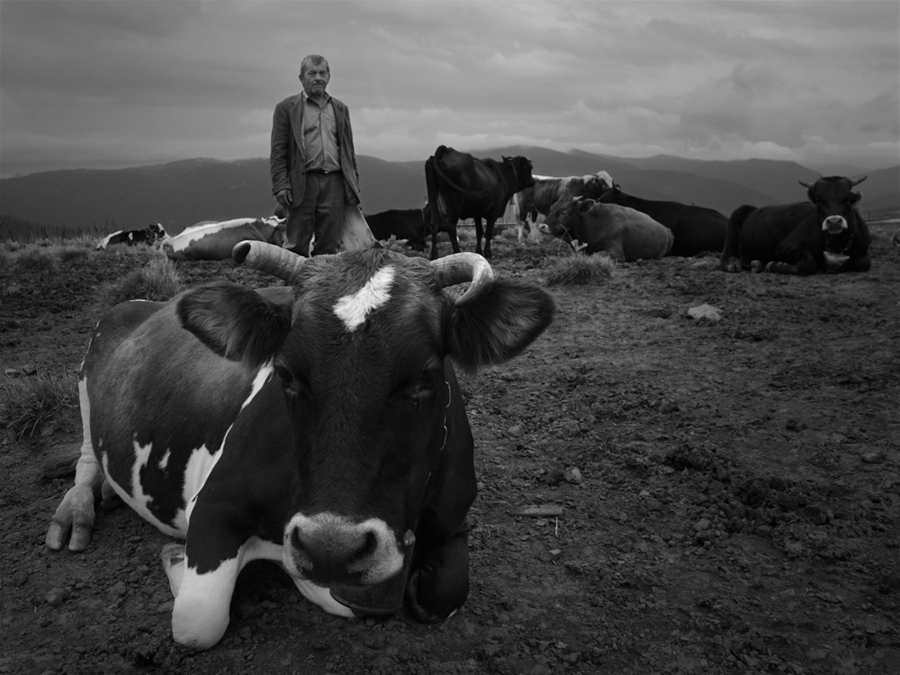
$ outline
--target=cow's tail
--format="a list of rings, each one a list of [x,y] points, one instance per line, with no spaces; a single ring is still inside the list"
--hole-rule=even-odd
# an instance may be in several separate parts
[[[757,207],[750,205],[742,205],[735,210],[731,215],[726,225],[725,241],[722,253],[720,259],[720,269],[723,271],[739,272],[741,269],[740,246],[740,238],[741,228],[746,219]]]

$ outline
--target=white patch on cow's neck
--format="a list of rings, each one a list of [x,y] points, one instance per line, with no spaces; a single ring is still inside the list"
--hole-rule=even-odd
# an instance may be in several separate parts
[[[386,266],[378,271],[368,280],[366,284],[355,293],[344,296],[338,300],[334,307],[334,312],[344,323],[348,331],[352,332],[365,322],[368,314],[386,303],[390,298],[390,289],[394,279],[395,271],[392,266]]]

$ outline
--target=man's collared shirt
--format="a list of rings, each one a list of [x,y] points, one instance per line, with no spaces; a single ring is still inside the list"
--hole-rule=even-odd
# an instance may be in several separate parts
[[[321,106],[303,91],[304,109],[302,127],[304,170],[341,171],[337,134],[337,123],[330,96],[326,95],[325,101]]]

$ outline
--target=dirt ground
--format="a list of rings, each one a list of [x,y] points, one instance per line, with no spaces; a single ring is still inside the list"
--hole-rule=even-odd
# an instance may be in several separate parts
[[[603,285],[551,287],[559,307],[556,322],[519,359],[462,381],[475,439],[479,495],[471,512],[471,594],[461,611],[442,626],[419,625],[404,613],[387,620],[347,620],[329,616],[303,600],[282,571],[270,563],[254,562],[241,574],[226,637],[208,653],[192,653],[176,646],[169,635],[172,599],[158,556],[168,538],[127,509],[99,513],[92,545],[82,554],[48,552],[43,543],[47,525],[72,478],[35,482],[42,459],[80,443],[80,421],[74,408],[23,443],[0,429],[0,601],[0,674],[237,673],[525,673],[687,674],[758,673],[870,675],[900,672],[900,377],[898,305],[900,250],[889,243],[895,226],[874,226],[873,268],[868,274],[804,277],[721,273],[712,257],[620,264]],[[56,374],[77,370],[95,317],[97,287],[148,261],[151,252],[112,250],[61,261],[53,275],[24,274],[13,262],[0,267],[0,360],[4,369]],[[517,245],[509,231],[495,241],[495,272],[542,283],[556,243]],[[257,286],[273,282],[259,273],[211,263],[183,263],[178,269],[190,285],[224,277]],[[720,311],[721,321],[695,321],[685,311],[707,303]]]

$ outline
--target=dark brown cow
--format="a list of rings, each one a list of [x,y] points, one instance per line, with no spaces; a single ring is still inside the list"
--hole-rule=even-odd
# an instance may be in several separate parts
[[[454,252],[460,252],[456,229],[458,219],[474,218],[476,231],[476,253],[482,253],[481,241],[484,235],[484,256],[489,259],[492,254],[490,245],[495,221],[502,216],[508,204],[515,193],[534,184],[531,161],[523,156],[503,157],[501,163],[491,159],[480,159],[441,145],[425,163],[428,211],[432,234],[431,260],[437,258],[437,235],[439,231],[447,231]],[[486,224],[482,229],[482,218]]]
[[[814,184],[799,183],[806,187],[809,201],[757,208],[746,204],[736,209],[729,220],[725,245],[720,260],[720,267],[723,271],[736,272],[747,269],[788,274],[806,275],[818,272],[863,272],[869,270],[871,264],[868,254],[871,239],[868,227],[855,206],[862,196],[851,189],[866,178],[853,181],[844,176],[820,177]]]
[[[171,628],[176,642],[199,650],[215,646],[227,629],[232,594],[241,568],[257,558],[281,564],[305,597],[329,612],[344,616],[389,614],[406,605],[415,618],[431,623],[449,618],[464,602],[468,592],[467,513],[476,493],[472,435],[452,362],[469,372],[513,358],[543,331],[555,313],[552,298],[537,286],[495,278],[488,262],[469,252],[431,262],[379,248],[306,259],[269,243],[254,241],[235,246],[235,260],[282,278],[288,285],[253,290],[227,281],[194,288],[167,302],[130,301],[113,307],[96,326],[78,379],[84,436],[74,484],[59,505],[46,535],[48,548],[81,551],[91,542],[97,495],[115,493],[162,532],[187,541],[163,547],[163,564],[175,597]],[[469,282],[466,292],[455,301],[443,288]]]
[[[600,197],[599,201],[632,208],[648,215],[672,231],[675,239],[669,256],[692,256],[705,252],[719,253],[723,248],[728,217],[713,209],[692,205],[683,204],[675,201],[648,200],[625,194],[617,183]]]

